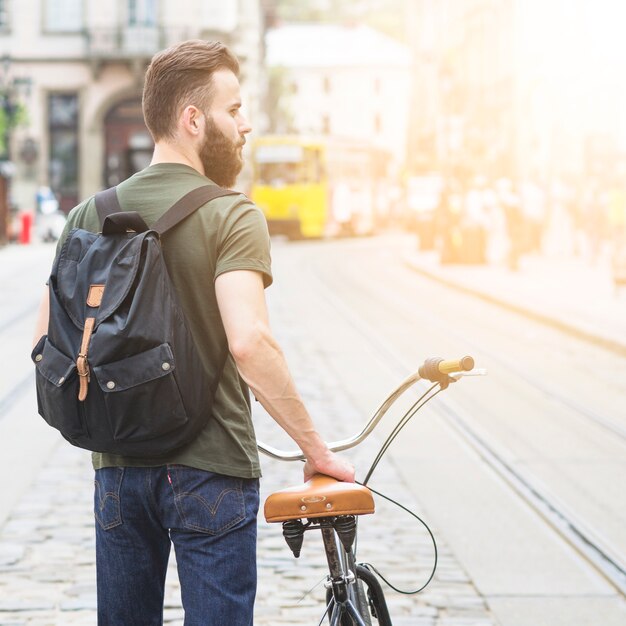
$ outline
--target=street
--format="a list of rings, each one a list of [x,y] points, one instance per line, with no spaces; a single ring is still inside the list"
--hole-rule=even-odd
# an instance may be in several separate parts
[[[440,548],[440,567],[431,585],[417,597],[386,593],[395,626],[555,626],[618,625],[626,622],[626,496],[622,480],[626,467],[626,363],[622,355],[423,276],[406,263],[416,244],[411,236],[391,234],[363,239],[303,242],[273,241],[274,284],[268,291],[272,328],[284,350],[300,390],[326,440],[340,440],[359,431],[386,395],[430,356],[454,358],[470,354],[489,375],[463,379],[438,396],[406,426],[369,484],[417,512],[430,525]],[[29,349],[36,306],[55,249],[50,245],[0,249],[0,335],[5,357],[0,368],[0,467],[4,482],[0,513],[0,624],[95,624],[90,500],[92,487],[88,454],[68,446],[37,416]],[[301,558],[295,562],[282,539],[280,526],[267,525],[259,516],[259,587],[256,624],[317,624],[323,611],[323,556],[319,538],[308,532]],[[359,559],[372,563],[392,582],[406,589],[420,587],[432,567],[432,548],[426,532],[414,519],[377,497],[378,514],[360,522]],[[362,479],[385,437],[417,396],[417,390],[382,422],[375,434],[357,450],[343,453],[357,464],[357,478]],[[263,495],[301,480],[300,467],[264,459]],[[255,404],[257,437],[274,447],[291,448],[288,439]],[[182,623],[176,583],[169,577],[166,622]]]

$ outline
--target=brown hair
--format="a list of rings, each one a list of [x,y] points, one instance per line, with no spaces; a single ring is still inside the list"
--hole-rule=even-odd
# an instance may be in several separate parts
[[[203,111],[208,110],[213,94],[211,78],[214,72],[221,69],[228,69],[239,75],[239,63],[234,54],[222,42],[209,42],[201,40],[189,40],[165,49],[154,56],[146,72],[143,93],[142,103],[145,122],[154,140],[173,137],[178,116],[183,108],[189,104],[193,104]]]

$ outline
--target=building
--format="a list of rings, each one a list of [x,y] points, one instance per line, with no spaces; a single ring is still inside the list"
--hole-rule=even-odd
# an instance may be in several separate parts
[[[1,84],[5,111],[19,103],[26,114],[10,134],[10,159],[12,163],[12,200],[19,209],[33,209],[39,186],[51,186],[66,211],[80,199],[100,189],[117,183],[149,162],[153,141],[143,123],[141,111],[141,94],[144,71],[154,53],[179,41],[191,38],[218,39],[229,45],[240,58],[242,69],[241,81],[245,112],[253,124],[260,115],[259,83],[262,79],[262,14],[259,0],[17,0],[0,0],[0,58]]]
[[[555,0],[546,3],[541,0],[407,0],[407,24],[415,75],[410,135],[412,148],[408,156],[410,167],[416,170],[449,170],[468,175],[575,178],[590,170],[590,160],[605,164],[620,153],[626,154],[626,135],[623,112],[626,99],[626,89],[621,78],[626,68],[626,56],[618,45],[626,8],[610,0]]]
[[[311,135],[329,135],[366,141],[390,154],[397,172],[403,167],[406,148],[410,86],[410,53],[405,46],[367,26],[345,26],[322,24],[288,24],[269,30],[266,35],[266,59],[271,88],[280,91],[271,99],[282,108],[270,125],[275,132],[294,132]]]

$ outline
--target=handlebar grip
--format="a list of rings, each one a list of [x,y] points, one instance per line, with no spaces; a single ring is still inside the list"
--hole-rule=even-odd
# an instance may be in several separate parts
[[[471,371],[474,367],[474,359],[470,356],[465,356],[457,360],[443,360],[439,362],[437,366],[440,373],[447,374],[464,371]]]
[[[427,359],[418,371],[420,377],[435,382],[439,382],[448,380],[447,375],[452,373],[471,370],[474,366],[474,359],[470,356],[465,356],[460,359],[454,360],[445,360],[438,357]]]

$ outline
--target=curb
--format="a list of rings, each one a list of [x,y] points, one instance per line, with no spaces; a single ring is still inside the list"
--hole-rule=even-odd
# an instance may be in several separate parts
[[[477,289],[463,285],[456,281],[445,277],[438,273],[429,270],[409,258],[405,257],[404,264],[421,275],[453,289],[472,296],[505,309],[519,314],[556,329],[569,335],[612,352],[622,357],[626,357],[626,343],[591,332],[535,310],[527,308]]]

